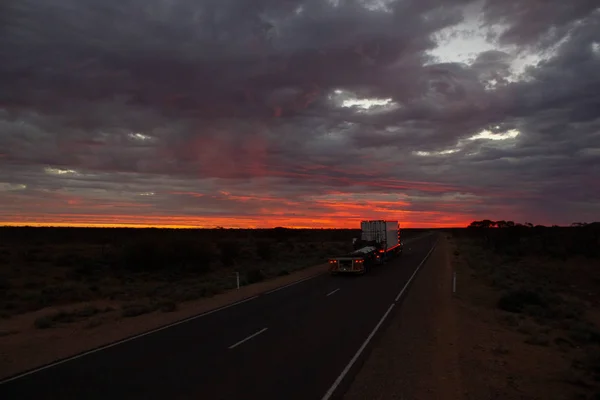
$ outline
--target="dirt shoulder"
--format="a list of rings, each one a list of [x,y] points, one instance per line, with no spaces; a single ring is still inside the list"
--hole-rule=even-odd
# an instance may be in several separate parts
[[[16,316],[10,319],[0,321],[0,379],[64,358],[169,324],[196,315],[246,299],[265,292],[327,271],[327,264],[320,264],[291,274],[232,290],[207,298],[177,304],[176,307],[167,307],[148,313],[144,310],[137,310],[133,307],[129,309],[119,309],[119,304],[105,300],[76,304],[59,308],[51,307]],[[49,329],[40,329],[39,323],[49,314],[55,318],[69,319],[68,324],[57,324]]]
[[[589,304],[566,293],[558,294],[563,289],[576,287],[567,281],[549,278],[555,285],[548,283],[541,289],[535,284],[544,277],[569,268],[573,271],[586,268],[582,261],[575,264],[562,261],[556,265],[540,259],[507,263],[504,256],[496,257],[480,243],[466,238],[448,236],[440,239],[437,247],[416,278],[402,305],[394,313],[389,325],[359,371],[344,398],[351,399],[599,399],[600,366],[598,354],[598,311]],[[452,277],[456,270],[457,276],[456,294],[452,289]],[[513,307],[511,312],[502,309]]]

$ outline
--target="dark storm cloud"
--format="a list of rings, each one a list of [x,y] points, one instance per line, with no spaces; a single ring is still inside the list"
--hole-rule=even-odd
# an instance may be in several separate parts
[[[498,37],[501,42],[529,46],[540,49],[545,49],[554,45],[572,30],[574,24],[589,17],[591,13],[597,12],[600,7],[596,0],[582,0],[571,2],[566,2],[559,0],[540,1],[520,0],[506,0],[502,1],[485,1],[484,16],[486,22],[490,24],[504,24],[509,27]]]
[[[591,183],[599,168],[600,53],[593,49],[600,32],[597,2],[581,1],[540,6],[528,1],[485,1],[483,21],[507,25],[498,42],[553,53],[525,73],[526,80],[514,81],[511,68],[516,56],[507,50],[481,51],[470,64],[436,63],[428,52],[436,47],[435,34],[462,21],[462,9],[473,1],[338,1],[258,1],[125,1],[108,3],[89,0],[24,0],[0,4],[3,28],[0,38],[0,180],[0,201],[26,213],[36,197],[48,198],[48,213],[67,214],[71,210],[98,214],[125,213],[145,215],[267,215],[275,210],[281,215],[308,210],[320,216],[331,210],[330,193],[410,194],[405,211],[454,212],[472,215],[497,214],[499,218],[511,219],[510,213],[563,222],[576,214],[574,205],[600,196]],[[390,98],[394,108],[376,113],[339,105],[340,98]],[[483,130],[501,134],[515,128],[521,134],[508,142],[467,139]],[[549,197],[568,212],[556,214],[536,205]],[[445,196],[469,193],[459,208]],[[385,4],[389,12],[367,10],[377,4]]]

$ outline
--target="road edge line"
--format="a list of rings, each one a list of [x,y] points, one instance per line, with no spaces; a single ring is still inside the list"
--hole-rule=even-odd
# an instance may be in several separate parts
[[[232,349],[261,334],[267,330],[268,328],[266,327],[256,332],[228,347],[228,349]]]

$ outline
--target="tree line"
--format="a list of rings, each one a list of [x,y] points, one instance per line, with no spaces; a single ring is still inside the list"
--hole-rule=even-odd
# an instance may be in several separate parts
[[[471,228],[512,228],[516,227],[523,228],[547,228],[543,225],[534,225],[528,222],[524,223],[516,223],[513,221],[509,221],[501,220],[495,221],[487,219],[471,222],[468,227]],[[572,227],[596,227],[600,226],[600,222],[587,223],[581,222],[576,222],[569,225]],[[552,225],[552,227],[558,227],[558,225]]]

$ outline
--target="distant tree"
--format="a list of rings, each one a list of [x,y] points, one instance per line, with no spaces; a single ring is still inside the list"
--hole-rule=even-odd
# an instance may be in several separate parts
[[[471,228],[490,228],[495,226],[497,224],[493,221],[489,220],[483,220],[481,221],[474,221],[468,226]]]
[[[491,220],[486,220],[488,219],[481,221],[484,228],[490,228],[496,226],[496,222]]]
[[[533,228],[534,225],[532,223],[526,222],[524,225],[530,228]]]
[[[515,227],[515,222],[513,221],[507,221],[506,223],[507,227],[511,227],[509,228]]]
[[[507,222],[503,220],[498,220],[500,221],[496,221],[496,226],[499,228],[504,228],[508,227]]]
[[[572,227],[583,227],[589,224],[586,223],[578,222],[577,222],[571,224]]]

